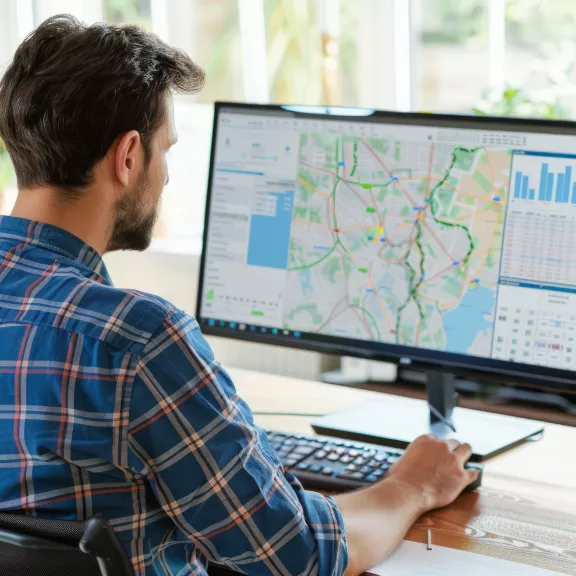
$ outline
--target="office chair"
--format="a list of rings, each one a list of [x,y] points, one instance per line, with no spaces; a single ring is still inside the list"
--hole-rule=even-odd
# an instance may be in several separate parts
[[[111,526],[101,518],[94,517],[86,521],[71,521],[55,520],[11,513],[0,513],[0,574],[14,576],[134,576],[133,567],[118,538]]]

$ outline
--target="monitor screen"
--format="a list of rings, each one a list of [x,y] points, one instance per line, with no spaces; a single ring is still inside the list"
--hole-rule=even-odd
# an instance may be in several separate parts
[[[448,116],[384,113],[342,116],[286,109],[282,107],[221,104],[216,107],[203,256],[197,315],[203,329],[211,333],[339,353],[401,359],[422,363],[550,378],[554,381],[572,382],[576,365],[576,143],[572,125]]]

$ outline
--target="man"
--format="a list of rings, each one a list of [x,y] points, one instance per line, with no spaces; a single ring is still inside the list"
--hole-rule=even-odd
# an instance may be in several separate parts
[[[0,136],[5,141],[17,175],[19,192],[12,216],[0,219],[0,461],[0,509],[67,519],[84,519],[100,512],[115,528],[139,575],[204,574],[209,561],[250,574],[360,574],[390,553],[421,513],[450,503],[476,476],[462,467],[471,454],[469,446],[423,437],[414,443],[382,482],[367,489],[332,499],[304,490],[293,477],[285,473],[264,432],[254,425],[250,408],[237,396],[232,381],[215,359],[195,320],[159,297],[114,288],[101,258],[106,251],[123,249],[144,250],[149,244],[163,187],[168,180],[166,153],[177,141],[170,91],[196,92],[203,86],[204,72],[185,55],[136,27],[84,26],[70,16],[58,16],[46,21],[20,45],[0,84]]]

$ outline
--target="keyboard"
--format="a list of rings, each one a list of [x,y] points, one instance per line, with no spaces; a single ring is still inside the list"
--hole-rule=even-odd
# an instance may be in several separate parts
[[[275,431],[267,431],[269,441],[277,453],[286,470],[298,478],[305,488],[330,491],[345,491],[372,484],[385,477],[389,469],[402,456],[403,450],[374,445],[344,441],[335,438],[316,436],[291,435]],[[466,468],[480,471],[479,479],[465,490],[473,490],[481,485],[483,465],[475,463],[466,463]]]

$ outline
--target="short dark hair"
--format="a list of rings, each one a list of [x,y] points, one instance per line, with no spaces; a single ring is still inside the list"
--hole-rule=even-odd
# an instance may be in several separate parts
[[[136,26],[115,26],[102,23],[86,26],[70,15],[59,15],[48,19],[29,35],[18,48],[0,83],[0,134],[12,159],[19,187],[23,188],[43,185],[57,187],[70,197],[78,196],[82,187],[90,183],[95,164],[104,157],[118,136],[135,129],[140,133],[145,154],[149,158],[151,138],[165,116],[165,98],[168,91],[196,93],[204,86],[204,72],[185,53],[166,44],[156,36]]]

